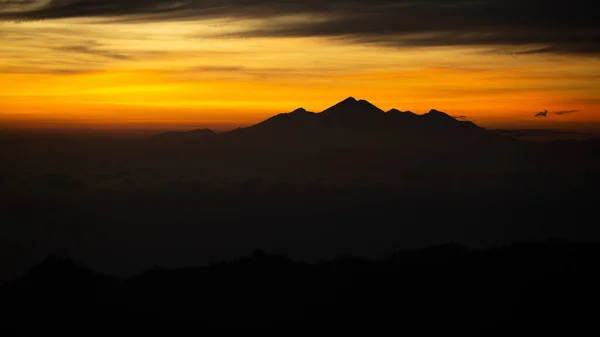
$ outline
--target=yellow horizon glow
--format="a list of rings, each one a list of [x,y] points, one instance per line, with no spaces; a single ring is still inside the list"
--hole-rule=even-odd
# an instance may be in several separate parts
[[[0,126],[25,128],[64,127],[141,128],[162,125],[169,128],[244,126],[258,122],[275,114],[303,107],[310,111],[319,112],[349,96],[365,99],[385,110],[393,108],[421,113],[436,109],[454,116],[464,116],[478,124],[491,127],[506,125],[539,127],[549,123],[568,125],[600,124],[600,61],[593,58],[541,55],[505,55],[491,53],[484,48],[427,48],[395,49],[353,44],[339,40],[308,38],[272,38],[250,39],[214,37],[219,33],[236,31],[248,23],[221,26],[216,22],[193,23],[185,22],[104,25],[92,22],[71,19],[17,24],[0,24],[0,62]],[[573,114],[551,115],[545,120],[532,116],[543,108],[551,111],[580,110]],[[73,34],[74,27],[81,30]]]

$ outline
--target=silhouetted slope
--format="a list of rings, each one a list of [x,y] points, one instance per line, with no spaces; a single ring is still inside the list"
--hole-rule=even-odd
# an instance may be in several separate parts
[[[295,138],[294,144],[303,144],[304,148],[318,150],[326,148],[370,149],[413,149],[467,147],[481,147],[498,145],[500,140],[507,145],[517,142],[507,137],[503,137],[478,127],[470,122],[460,122],[442,112],[433,110],[423,115],[416,115],[410,112],[403,112],[392,110],[386,113],[365,100],[358,100],[350,97],[319,113],[309,113],[302,109],[291,113],[278,115],[256,125],[235,131],[240,137],[237,142],[244,144],[254,143],[254,140],[262,137],[269,138],[265,140],[284,148],[290,140]]]
[[[309,112],[302,108],[300,108],[288,113],[282,113],[269,118],[255,125],[245,128],[239,128],[231,132],[239,132],[242,130],[251,130],[259,132],[267,132],[278,129],[289,131],[297,128],[301,128],[310,123],[311,116],[315,113]]]
[[[561,241],[548,241],[542,244],[524,243],[482,251],[473,251],[456,244],[439,245],[418,251],[403,251],[375,260],[352,257],[344,257],[313,264],[298,262],[281,255],[266,254],[258,249],[251,257],[239,258],[229,262],[214,263],[207,267],[176,269],[153,269],[126,280],[116,280],[83,271],[64,261],[48,261],[20,281],[0,289],[4,308],[11,308],[4,316],[6,323],[15,323],[26,320],[73,318],[110,324],[118,320],[153,322],[157,320],[193,320],[207,327],[233,328],[266,327],[288,328],[294,326],[351,330],[358,328],[385,329],[403,333],[459,333],[463,336],[503,336],[507,334],[554,333],[577,334],[595,326],[597,312],[593,306],[600,298],[599,277],[595,270],[600,251],[599,244],[572,244]],[[48,310],[30,310],[41,306]],[[49,309],[60,305],[61,311]]]
[[[310,124],[311,119],[315,113],[309,112],[302,108],[299,108],[289,113],[285,113],[279,114],[270,118],[251,127],[252,128],[261,130],[267,130],[271,129],[280,128],[291,130],[295,128],[300,128]]]
[[[327,175],[348,172],[395,172],[419,169],[480,169],[484,167],[497,169],[526,165],[530,147],[527,143],[483,129],[470,122],[461,122],[435,109],[423,115],[393,110],[386,113],[367,101],[351,97],[319,113],[311,113],[301,109],[291,113],[278,115],[256,125],[220,134],[214,150],[216,157],[227,155],[227,165],[264,172],[302,170],[306,172],[317,171]]]
[[[235,256],[256,246],[311,261],[347,252],[369,256],[393,247],[420,247],[449,239],[477,247],[557,236],[585,242],[600,239],[600,228],[594,221],[598,195],[600,160],[597,140],[544,144],[523,142],[494,134],[469,122],[460,122],[438,111],[420,115],[392,110],[384,114],[366,102],[350,99],[327,112],[332,118],[300,109],[273,117],[254,126],[220,134],[209,132],[176,133],[177,143],[124,139],[96,139],[85,137],[16,137],[0,148],[0,239],[28,247],[27,251],[12,245],[2,251],[13,256],[0,258],[0,278],[7,280],[48,253],[67,254],[101,271],[128,275],[154,262],[173,267]]]
[[[403,112],[393,109],[386,113],[366,100],[360,100],[350,97],[318,113],[309,112],[302,108],[289,113],[279,114],[255,125],[218,134],[213,145],[215,151],[243,149],[261,149],[276,148],[282,150],[298,151],[302,150],[321,151],[329,149],[378,150],[423,150],[439,148],[447,149],[468,148],[488,149],[492,147],[514,145],[517,141],[480,128],[470,122],[461,122],[440,111],[432,110],[423,115],[417,115],[410,112]],[[160,139],[192,140],[199,137],[181,133],[167,133],[159,136]]]
[[[385,112],[373,105],[369,102],[365,100],[356,100],[353,96],[346,99],[323,111],[318,115],[322,123],[331,128],[365,128],[373,125],[374,123],[381,122]]]
[[[112,292],[118,289],[117,281],[109,277],[97,274],[78,265],[70,259],[57,256],[48,256],[43,262],[29,270],[23,277],[16,282],[9,283],[3,287],[3,303],[9,305],[2,307],[13,312],[14,318],[39,320],[56,319],[62,317],[77,318],[87,320],[93,315],[103,315],[106,319],[119,313],[120,308],[112,308],[111,301]]]
[[[319,127],[314,121],[314,117],[315,113],[309,112],[302,108],[298,108],[292,112],[279,114],[259,123],[255,125],[226,132],[220,134],[219,150],[235,150],[241,148],[255,148],[266,149],[274,147],[280,147],[292,150],[296,148],[305,148],[311,141],[307,136],[316,132],[320,132]]]
[[[386,116],[389,118],[396,118],[400,119],[401,118],[408,120],[413,120],[419,116],[411,111],[401,111],[397,109],[393,108],[386,112]]]

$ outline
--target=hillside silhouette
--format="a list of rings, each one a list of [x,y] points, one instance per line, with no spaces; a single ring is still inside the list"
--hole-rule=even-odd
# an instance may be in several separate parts
[[[554,161],[554,156],[548,156],[534,144],[481,128],[471,122],[458,120],[445,113],[433,109],[427,113],[420,115],[393,109],[385,112],[367,101],[350,97],[318,113],[299,108],[291,112],[279,114],[253,125],[204,137],[190,137],[190,133],[169,133],[157,135],[144,151],[154,154],[160,153],[157,158],[168,158],[173,167],[185,157],[185,167],[193,165],[201,170],[232,176],[255,174],[276,174],[297,177],[316,176],[328,176],[337,178],[343,175],[361,175],[379,176],[390,179],[402,172],[430,170],[476,171],[530,170],[541,161]]]
[[[369,102],[350,97],[318,113],[310,112],[301,107],[289,113],[283,113],[251,126],[220,133],[216,137],[207,129],[176,133],[170,132],[157,135],[154,139],[164,139],[168,140],[176,138],[187,141],[194,140],[192,136],[206,140],[210,146],[221,150],[232,149],[261,149],[302,150],[320,151],[328,149],[347,149],[362,150],[366,149],[413,150],[454,149],[459,148],[496,150],[498,146],[513,146],[522,142],[478,127],[471,122],[458,120],[444,113],[433,109],[426,114],[418,115],[411,112],[402,112],[395,109],[385,112]],[[196,133],[209,135],[205,137],[196,137]]]
[[[0,145],[0,283],[15,279],[42,257],[52,254],[72,258],[101,273],[129,276],[156,263],[171,268],[207,263],[209,259],[225,260],[244,255],[256,247],[312,263],[341,254],[352,254],[368,257],[399,249],[417,249],[449,241],[477,249],[555,237],[580,242],[600,242],[600,227],[596,226],[600,163],[600,144],[598,139],[534,143],[502,135],[435,110],[421,115],[394,109],[385,112],[365,100],[348,98],[321,112],[310,112],[301,108],[271,117],[255,125],[219,133],[206,129],[163,133],[150,137],[122,138],[97,134],[38,134],[2,136]]]
[[[202,267],[190,267],[174,269],[155,267],[128,278],[111,277],[95,273],[61,257],[49,257],[19,279],[0,288],[6,325],[21,324],[22,320],[76,319],[80,322],[104,324],[191,320],[207,328],[287,328],[291,326],[314,328],[333,328],[344,331],[360,328],[383,329],[404,333],[459,333],[465,336],[554,333],[579,334],[595,326],[597,312],[593,307],[600,299],[599,278],[594,268],[600,251],[599,244],[576,244],[561,240],[549,240],[542,243],[529,242],[483,250],[473,250],[451,242],[416,250],[404,250],[373,259],[350,256],[343,256],[314,263],[299,262],[284,255],[267,253],[258,249],[251,255]]]

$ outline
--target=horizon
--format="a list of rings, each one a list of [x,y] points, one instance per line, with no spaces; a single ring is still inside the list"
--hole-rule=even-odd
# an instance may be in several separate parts
[[[546,122],[542,128],[538,128],[536,124],[520,124],[502,123],[493,125],[479,124],[465,116],[450,115],[445,111],[432,108],[420,113],[410,110],[401,110],[394,107],[388,109],[384,109],[368,100],[361,97],[348,96],[348,97],[319,111],[299,107],[283,112],[275,113],[254,121],[241,124],[215,124],[217,125],[186,123],[179,124],[165,123],[149,123],[143,124],[137,123],[114,126],[109,124],[60,125],[49,123],[39,123],[35,125],[0,127],[0,133],[11,135],[44,135],[49,136],[61,134],[65,135],[78,136],[84,135],[88,136],[139,137],[145,137],[167,132],[182,132],[203,129],[209,129],[218,133],[226,132],[255,125],[280,114],[287,114],[297,110],[302,110],[318,114],[338,104],[348,100],[365,101],[380,109],[384,114],[394,110],[402,112],[409,112],[416,115],[424,115],[432,111],[439,111],[459,121],[467,121],[474,122],[477,126],[497,132],[526,132],[521,137],[535,136],[540,141],[567,138],[591,138],[600,136],[600,129],[596,130],[593,125],[585,122],[585,127],[566,123]],[[539,130],[546,134],[538,134]],[[515,133],[511,136],[519,137]],[[526,134],[530,131],[534,134]]]
[[[89,7],[85,0],[16,2],[0,1],[0,84],[0,122],[2,129],[25,130],[125,130],[142,132],[207,128],[223,130],[252,125],[273,115],[303,107],[310,111],[322,111],[345,96],[363,97],[385,111],[393,108],[422,114],[433,108],[466,119],[489,129],[550,129],[600,133],[600,61],[596,38],[598,27],[579,0],[566,6],[534,1],[529,2],[489,0],[474,2],[433,0],[425,2],[366,1],[276,2],[264,0],[232,1],[225,5],[204,1],[155,0],[146,2],[102,0]],[[535,117],[545,109],[549,113]]]

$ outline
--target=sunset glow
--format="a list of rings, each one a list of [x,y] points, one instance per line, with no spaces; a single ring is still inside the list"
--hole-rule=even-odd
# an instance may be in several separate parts
[[[522,53],[523,46],[507,47],[468,45],[440,46],[391,46],[332,36],[244,36],[245,32],[265,26],[264,18],[242,18],[214,17],[124,20],[111,21],[111,16],[87,18],[73,17],[17,22],[6,20],[0,24],[0,123],[7,128],[86,127],[119,128],[192,128],[199,127],[228,128],[252,124],[277,113],[291,111],[298,107],[317,112],[349,96],[366,99],[385,110],[393,108],[423,113],[433,108],[455,115],[461,115],[483,126],[498,127],[560,127],[568,129],[600,129],[600,59],[594,54],[544,53]],[[326,21],[326,17],[282,16],[270,24],[293,25],[304,20]],[[551,114],[546,119],[534,118],[534,114],[544,109],[554,112],[573,111],[577,113]]]

